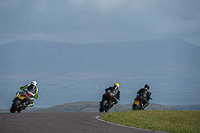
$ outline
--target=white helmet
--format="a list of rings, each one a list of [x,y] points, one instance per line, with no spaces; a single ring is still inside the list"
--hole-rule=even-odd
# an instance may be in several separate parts
[[[33,81],[30,83],[34,85],[37,86],[37,82],[36,81]]]

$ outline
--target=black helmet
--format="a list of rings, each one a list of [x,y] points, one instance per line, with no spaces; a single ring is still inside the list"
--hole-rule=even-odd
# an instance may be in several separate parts
[[[147,84],[143,87],[146,88],[149,90],[149,88],[150,88],[148,84]]]

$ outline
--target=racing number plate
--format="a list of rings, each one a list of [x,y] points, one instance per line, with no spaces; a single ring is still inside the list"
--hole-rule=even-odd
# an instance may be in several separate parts
[[[136,100],[135,99],[134,104],[138,105],[140,103],[138,102],[140,101]]]
[[[19,93],[18,97],[23,100],[25,97],[20,94]]]

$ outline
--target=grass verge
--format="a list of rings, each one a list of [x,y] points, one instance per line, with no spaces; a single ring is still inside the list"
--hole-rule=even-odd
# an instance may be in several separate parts
[[[107,121],[123,125],[140,128],[153,130],[169,132],[178,133],[200,133],[200,111],[185,111],[167,110],[142,110],[138,111],[124,111],[120,112],[108,113],[101,115],[100,118]]]

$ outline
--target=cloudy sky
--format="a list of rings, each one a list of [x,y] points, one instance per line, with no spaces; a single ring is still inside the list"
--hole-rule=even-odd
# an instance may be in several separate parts
[[[68,42],[83,43],[94,42],[117,41],[132,41],[149,40],[173,38],[177,38],[200,46],[200,0],[54,0],[0,0],[0,45],[17,40],[42,40],[62,42]]]

